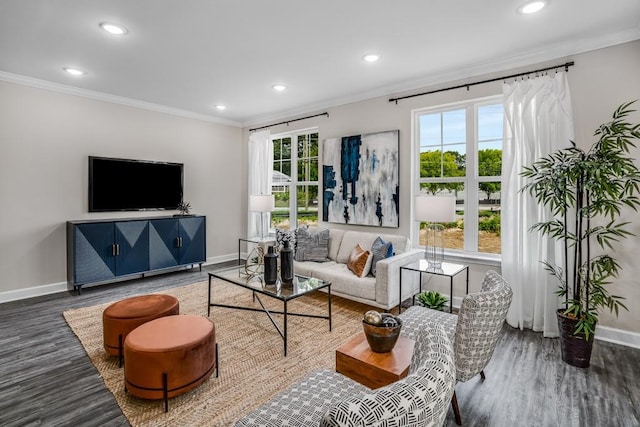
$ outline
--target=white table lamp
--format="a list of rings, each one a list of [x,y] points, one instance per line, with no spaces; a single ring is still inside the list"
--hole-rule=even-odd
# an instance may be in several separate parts
[[[260,212],[260,225],[259,229],[260,233],[260,238],[264,240],[265,236],[264,230],[266,228],[264,222],[264,214],[274,211],[275,204],[274,195],[272,194],[267,195],[261,194],[250,194],[249,197],[248,209],[252,212]]]
[[[455,221],[456,198],[453,196],[436,196],[418,195],[415,200],[415,220],[422,222],[427,222],[425,249],[425,257],[430,267],[439,268],[443,262],[445,241],[444,226],[440,223],[451,222]]]

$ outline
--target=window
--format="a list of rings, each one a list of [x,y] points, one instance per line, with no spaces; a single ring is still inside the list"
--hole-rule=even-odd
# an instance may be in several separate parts
[[[293,229],[300,225],[317,225],[318,217],[318,130],[309,130],[272,136],[274,148],[272,192],[275,196],[275,209],[271,216],[271,228]]]
[[[477,100],[455,105],[414,111],[414,144],[416,152],[416,190],[428,194],[450,194],[456,197],[456,221],[445,225],[445,248],[462,251],[500,254],[501,250],[500,234],[501,168],[503,137],[503,110],[502,97],[494,97],[489,99]],[[414,223],[413,237],[421,245],[425,244],[425,223]]]

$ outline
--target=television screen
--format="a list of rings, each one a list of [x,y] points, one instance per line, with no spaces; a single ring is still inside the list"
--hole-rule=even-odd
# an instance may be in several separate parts
[[[183,196],[183,164],[137,160],[97,157],[89,156],[89,212],[143,210],[155,210],[176,209]]]

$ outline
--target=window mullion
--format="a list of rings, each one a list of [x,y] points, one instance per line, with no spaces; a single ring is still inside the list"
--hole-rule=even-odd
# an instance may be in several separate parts
[[[293,229],[297,223],[297,208],[298,176],[298,143],[299,133],[295,133],[291,135],[292,140],[291,159],[291,174],[290,197],[289,203],[290,215],[290,227]]]
[[[476,252],[478,249],[478,207],[479,193],[478,189],[477,150],[477,112],[474,105],[469,105],[466,109],[466,150],[467,154],[466,165],[466,194],[464,220],[465,225],[464,230],[464,245],[465,251],[471,251]]]

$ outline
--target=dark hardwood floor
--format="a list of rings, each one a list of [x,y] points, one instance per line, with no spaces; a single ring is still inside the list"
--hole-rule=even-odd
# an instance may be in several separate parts
[[[113,397],[106,389],[78,340],[68,327],[62,315],[66,309],[95,305],[145,292],[152,292],[206,280],[208,270],[221,267],[217,265],[199,270],[186,270],[113,284],[86,288],[79,297],[69,292],[0,304],[0,426],[60,425],[65,426],[111,426],[128,425]],[[485,372],[487,380],[481,381],[479,376],[455,386],[464,426],[640,426],[640,350],[596,341],[590,369],[573,368],[560,360],[558,339],[545,339],[538,333],[518,330],[505,326],[503,335]],[[454,427],[453,413],[450,409],[446,425]]]

